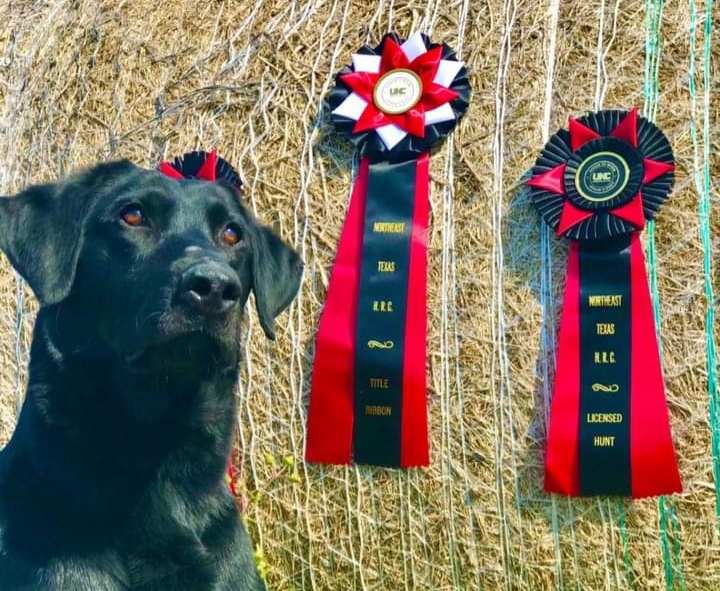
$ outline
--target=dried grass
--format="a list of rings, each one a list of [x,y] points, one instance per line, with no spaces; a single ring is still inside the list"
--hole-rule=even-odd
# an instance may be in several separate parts
[[[657,272],[665,369],[674,435],[686,492],[673,498],[635,502],[601,499],[572,501],[541,492],[541,468],[566,246],[543,230],[518,185],[546,138],[572,116],[594,108],[642,105],[646,12],[655,2],[604,0],[598,3],[551,0],[448,0],[359,2],[328,0],[302,2],[191,1],[49,1],[8,4],[2,10],[0,72],[0,189],[7,194],[99,160],[127,157],[146,167],[190,149],[214,147],[242,172],[250,205],[297,246],[308,265],[299,299],[282,319],[277,344],[266,343],[251,312],[240,389],[240,488],[253,537],[268,563],[271,589],[449,590],[454,589],[667,589],[714,590],[720,588],[720,546],[709,418],[705,291],[698,190],[692,172],[706,164],[712,172],[710,225],[716,253],[720,235],[718,105],[719,42],[713,44],[711,103],[703,107],[703,1],[697,3],[696,100],[689,92],[691,2],[667,2],[662,17],[657,120],[673,143],[678,163],[677,187],[656,225]],[[314,336],[350,188],[352,156],[349,146],[334,137],[319,107],[337,69],[349,60],[352,50],[392,29],[404,35],[418,28],[456,47],[470,69],[474,95],[470,111],[450,141],[432,158],[429,321],[429,405],[433,462],[430,470],[405,472],[355,467],[318,467],[302,463],[306,403]],[[34,301],[3,259],[0,275],[0,442],[9,438],[24,385]],[[711,159],[703,162],[703,115],[708,111]],[[694,158],[692,123],[697,126],[699,157]]]

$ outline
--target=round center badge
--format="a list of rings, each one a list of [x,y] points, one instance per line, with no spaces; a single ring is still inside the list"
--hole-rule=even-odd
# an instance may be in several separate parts
[[[567,130],[561,130],[552,136],[536,161],[528,184],[533,203],[544,219],[557,234],[575,240],[583,241],[609,238],[639,231],[652,219],[669,194],[673,181],[674,162],[672,148],[667,139],[653,123],[639,116],[636,108],[629,111],[605,110],[576,119],[570,119]]]
[[[378,81],[373,92],[373,101],[376,107],[387,114],[402,114],[413,108],[418,102],[422,95],[422,82],[416,73],[410,70],[401,68],[388,71]]]
[[[569,156],[564,173],[563,184],[567,198],[577,207],[590,211],[605,211],[624,205],[636,196],[642,182],[643,174],[643,163],[639,152],[626,142],[612,137],[602,137],[587,142]]]
[[[607,151],[600,151],[581,162],[575,177],[575,185],[579,194],[587,200],[595,202],[603,202],[611,200],[624,190],[629,180],[630,169],[627,162],[619,154]]]

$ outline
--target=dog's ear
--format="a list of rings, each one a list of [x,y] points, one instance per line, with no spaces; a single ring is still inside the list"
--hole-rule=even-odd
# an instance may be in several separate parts
[[[275,337],[274,326],[274,318],[290,305],[298,291],[302,275],[303,265],[298,253],[277,236],[270,228],[256,224],[253,239],[253,288],[260,323],[267,337],[273,341]]]
[[[73,284],[78,257],[81,248],[84,222],[96,198],[101,194],[104,187],[138,168],[127,161],[100,164],[57,183],[38,185],[27,188],[15,197],[0,198],[0,248],[7,256],[13,266],[28,283],[42,305],[48,305],[59,302],[67,296]]]

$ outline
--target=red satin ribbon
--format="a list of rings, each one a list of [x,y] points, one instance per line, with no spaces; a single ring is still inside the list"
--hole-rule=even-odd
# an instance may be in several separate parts
[[[630,455],[632,497],[636,498],[681,492],[682,488],[672,441],[653,313],[639,232],[633,232],[631,239],[631,364],[630,387]],[[545,490],[572,496],[579,496],[579,449],[578,440],[580,421],[580,305],[579,244],[572,241],[568,261],[566,283],[559,337],[556,379],[551,407],[550,425],[545,463]]]
[[[362,158],[338,247],[317,337],[307,426],[306,461],[348,465],[352,460],[352,448],[354,397],[354,351],[363,230],[369,163],[368,158]],[[429,156],[424,154],[417,159],[414,208],[410,252],[407,311],[403,365],[403,391],[401,429],[401,467],[426,466],[429,462],[426,398],[426,347],[427,237],[429,218]]]
[[[381,59],[379,73],[363,72],[351,72],[340,75],[340,79],[359,96],[365,100],[367,105],[353,128],[354,134],[394,123],[408,133],[425,138],[425,112],[458,98],[457,92],[434,82],[442,57],[442,47],[434,47],[410,61],[401,47],[391,38],[386,38]],[[422,92],[418,103],[404,114],[389,114],[382,111],[375,105],[373,93],[378,82],[383,75],[395,69],[404,69],[412,71],[420,78]]]

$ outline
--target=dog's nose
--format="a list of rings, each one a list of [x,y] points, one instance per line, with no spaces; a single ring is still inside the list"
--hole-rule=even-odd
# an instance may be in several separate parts
[[[180,299],[201,314],[210,316],[228,312],[237,302],[240,297],[241,288],[239,280],[232,269],[215,264],[195,264],[183,274],[180,283]]]

